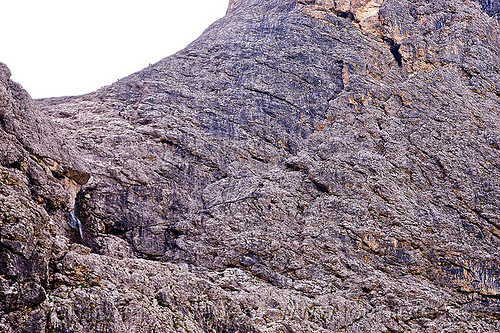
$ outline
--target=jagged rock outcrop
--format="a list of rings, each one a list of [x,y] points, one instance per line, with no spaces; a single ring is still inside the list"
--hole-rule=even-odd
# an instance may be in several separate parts
[[[0,293],[5,296],[0,308],[0,328],[6,331],[105,332],[137,331],[154,332],[494,332],[500,330],[500,146],[499,29],[494,2],[395,0],[353,1],[231,0],[226,14],[186,49],[96,92],[81,96],[37,100],[34,105],[20,87],[9,80],[7,69],[1,67],[2,97],[2,165],[0,245]],[[74,233],[66,222],[72,208],[82,223],[82,234]]]

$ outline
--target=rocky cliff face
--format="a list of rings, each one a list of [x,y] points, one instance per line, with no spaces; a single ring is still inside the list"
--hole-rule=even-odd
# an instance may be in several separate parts
[[[500,330],[500,111],[500,45],[496,2],[395,0],[351,1],[231,0],[227,14],[186,49],[113,84],[88,95],[32,101],[24,91],[9,79],[7,67],[0,67],[1,180],[0,185],[0,331],[11,332],[493,332]],[[82,233],[67,225],[71,210],[82,224]]]

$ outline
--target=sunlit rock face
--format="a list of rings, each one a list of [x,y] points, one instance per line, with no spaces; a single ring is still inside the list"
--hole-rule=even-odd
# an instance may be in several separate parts
[[[333,14],[345,18],[355,24],[364,31],[374,34],[380,34],[381,23],[379,19],[379,12],[384,0],[371,0],[367,1],[363,0],[347,0],[343,1],[325,0],[321,0],[311,1],[306,0],[298,2],[305,5],[317,15],[320,14]]]
[[[291,1],[237,0],[229,2],[228,13],[185,50],[88,95],[32,101],[20,86],[10,80],[8,68],[0,66],[0,331],[9,332],[410,332],[498,332],[500,328],[500,94],[499,27],[491,12],[494,2],[454,1]]]
[[[228,5],[227,12],[227,13],[231,12],[238,2],[238,0],[230,0]]]

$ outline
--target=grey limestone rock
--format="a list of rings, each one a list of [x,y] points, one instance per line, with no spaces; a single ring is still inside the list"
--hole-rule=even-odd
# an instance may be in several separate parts
[[[492,332],[500,331],[500,59],[499,27],[494,2],[473,1],[375,0],[366,1],[288,0],[230,0],[227,14],[185,49],[115,83],[86,95],[33,101],[19,86],[10,81],[8,70],[1,66],[2,99],[2,175],[0,246],[0,294],[0,330],[11,331],[93,332]],[[68,227],[66,213],[74,209],[83,227],[81,238]],[[32,230],[21,234],[16,228]]]

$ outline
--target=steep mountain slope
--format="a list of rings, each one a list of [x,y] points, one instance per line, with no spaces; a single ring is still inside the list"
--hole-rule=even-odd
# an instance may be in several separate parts
[[[8,331],[101,332],[140,331],[153,332],[494,332],[500,330],[500,129],[500,73],[498,27],[495,2],[378,0],[358,1],[231,0],[227,14],[186,49],[116,83],[85,96],[30,101],[2,68],[2,128],[2,175],[2,203],[0,288],[5,300],[0,306],[0,328]],[[67,226],[67,213],[74,208],[83,226],[81,235]],[[20,229],[33,230],[24,237]]]

